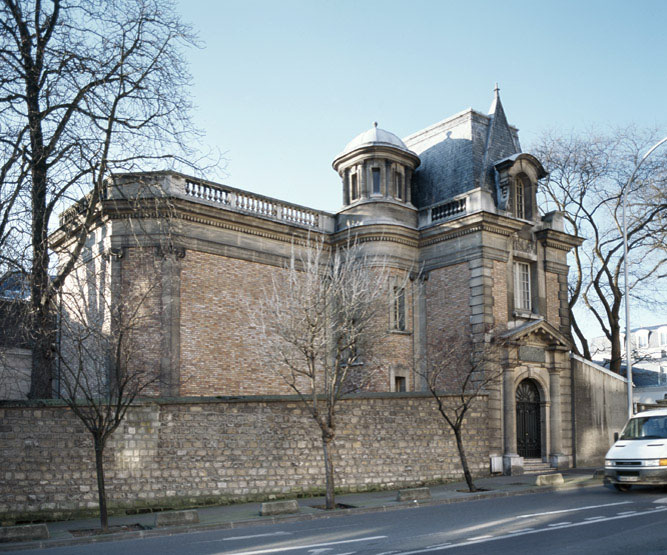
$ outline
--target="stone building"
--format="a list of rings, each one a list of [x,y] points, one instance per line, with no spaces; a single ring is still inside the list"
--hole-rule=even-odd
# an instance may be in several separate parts
[[[488,398],[489,453],[509,473],[521,471],[524,458],[539,458],[558,468],[572,464],[573,432],[569,326],[567,300],[567,253],[580,239],[565,233],[560,213],[541,214],[536,201],[537,183],[546,173],[538,159],[521,151],[517,129],[508,124],[497,89],[489,114],[468,109],[403,139],[375,125],[350,141],[332,163],[341,180],[343,207],[337,214],[318,211],[172,172],[122,175],[109,192],[86,247],[87,261],[97,261],[109,271],[111,300],[121,298],[128,289],[150,285],[143,353],[161,372],[160,396],[228,396],[290,393],[262,360],[262,345],[244,315],[245,309],[284,268],[295,240],[320,237],[327,245],[344,241],[351,229],[368,254],[384,256],[396,275],[409,274],[405,288],[395,288],[386,316],[389,337],[384,346],[384,369],[378,389],[385,391],[415,391],[423,389],[418,369],[430,339],[453,329],[464,330],[478,342],[490,335],[503,340],[502,379]],[[149,209],[139,211],[125,199],[139,197],[150,207],[150,201],[168,197],[173,223],[168,243],[164,239],[159,214]],[[76,206],[61,216],[62,245],[66,244],[65,228],[77,220]]]

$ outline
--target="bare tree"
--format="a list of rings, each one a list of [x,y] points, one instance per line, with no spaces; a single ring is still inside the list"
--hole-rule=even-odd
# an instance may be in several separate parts
[[[123,421],[129,408],[140,395],[153,393],[158,380],[158,375],[150,359],[142,354],[142,336],[145,327],[153,316],[149,303],[155,287],[128,287],[121,296],[114,294],[113,289],[120,286],[111,282],[109,254],[96,256],[91,260],[74,268],[60,294],[60,347],[58,351],[59,396],[71,409],[91,434],[94,448],[101,527],[108,531],[108,515],[104,468],[104,452],[110,437]]]
[[[623,191],[627,189],[628,266],[630,271],[629,287],[633,302],[654,309],[666,306],[665,283],[667,260],[665,248],[667,204],[667,155],[657,153],[643,163],[632,177],[644,153],[655,141],[655,134],[630,128],[603,135],[591,132],[578,136],[545,134],[533,150],[550,173],[540,189],[547,208],[564,212],[569,231],[584,238],[585,242],[573,252],[574,270],[571,274],[569,308],[574,332],[580,345],[582,356],[591,360],[592,353],[587,339],[580,326],[573,308],[580,305],[593,316],[611,345],[610,369],[619,373],[621,365],[621,311],[623,299],[623,276],[622,201]]]
[[[477,491],[470,469],[465,449],[463,437],[467,417],[481,396],[487,393],[490,388],[496,387],[502,371],[500,364],[500,346],[489,339],[473,343],[472,337],[461,332],[440,336],[428,342],[426,359],[419,372],[436,402],[439,413],[454,434],[463,473],[470,492]]]
[[[388,269],[384,261],[374,260],[363,254],[358,244],[353,242],[329,248],[320,241],[310,241],[301,249],[294,248],[286,271],[274,280],[272,288],[266,292],[257,309],[251,312],[251,317],[264,337],[263,341],[276,364],[272,365],[278,375],[294,391],[320,428],[326,475],[326,509],[335,509],[332,443],[336,434],[336,411],[339,400],[346,394],[362,389],[370,382],[376,369],[373,353],[388,330],[383,316],[387,311]]]
[[[189,76],[181,49],[194,43],[192,32],[176,18],[170,0],[0,0],[0,266],[22,270],[30,277],[33,332],[33,363],[30,398],[51,397],[55,339],[54,302],[67,276],[74,269],[105,192],[105,180],[113,173],[152,169],[152,164],[168,160],[184,163],[192,130],[189,118],[190,103],[187,96]],[[67,252],[59,253],[58,269],[53,268],[50,235],[58,226],[57,213],[84,196],[77,208],[76,226],[70,230],[74,239]]]

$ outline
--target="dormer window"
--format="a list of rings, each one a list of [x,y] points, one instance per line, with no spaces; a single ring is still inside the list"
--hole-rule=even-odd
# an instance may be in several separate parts
[[[380,168],[372,168],[372,195],[381,195],[381,172]]]
[[[524,175],[518,175],[514,181],[514,191],[513,197],[511,200],[511,210],[514,216],[518,218],[530,220],[532,217],[532,195],[532,187],[528,178]]]

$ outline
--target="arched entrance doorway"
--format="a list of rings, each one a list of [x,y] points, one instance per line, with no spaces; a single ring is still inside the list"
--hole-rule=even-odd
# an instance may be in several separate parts
[[[516,396],[517,449],[519,456],[526,458],[540,458],[542,454],[541,451],[541,435],[540,396],[538,388],[535,382],[529,379],[524,379],[517,388]]]

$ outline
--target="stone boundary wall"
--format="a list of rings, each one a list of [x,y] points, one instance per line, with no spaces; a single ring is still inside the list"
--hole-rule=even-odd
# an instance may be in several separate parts
[[[626,379],[600,366],[571,353],[572,383],[573,398],[572,403],[575,445],[575,464],[579,467],[600,467],[604,465],[604,456],[613,443],[614,432],[621,432],[627,420],[627,383]]]
[[[107,492],[111,509],[117,511],[149,507],[172,508],[245,500],[306,495],[324,490],[324,476],[319,430],[303,405],[293,397],[247,397],[234,399],[188,398],[146,401],[132,408],[106,448]],[[429,395],[420,393],[384,394],[354,396],[340,402],[334,454],[338,490],[346,491],[407,487],[461,478],[462,474],[454,438]],[[0,522],[8,523],[80,515],[97,511],[97,493],[92,444],[89,433],[67,407],[29,402],[1,402],[0,407]],[[468,419],[465,437],[470,468],[476,476],[488,473],[487,397],[480,397]]]

